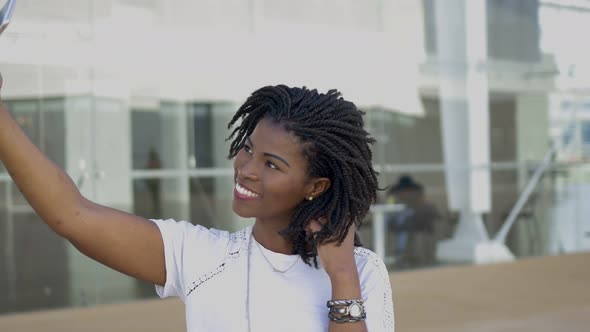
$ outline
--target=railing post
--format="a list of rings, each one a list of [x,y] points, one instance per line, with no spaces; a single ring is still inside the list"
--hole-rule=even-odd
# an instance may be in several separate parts
[[[392,213],[401,211],[403,209],[403,205],[397,204],[376,204],[371,207],[370,211],[372,215],[372,230],[373,250],[387,265],[391,260],[391,258],[386,257],[386,213]]]
[[[372,224],[374,250],[377,255],[385,262],[385,223],[384,210],[379,209],[373,211],[373,226]]]

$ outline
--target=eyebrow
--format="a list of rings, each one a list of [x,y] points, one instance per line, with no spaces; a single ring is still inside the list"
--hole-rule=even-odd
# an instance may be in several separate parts
[[[265,152],[264,151],[263,155],[269,157],[274,158],[281,161],[289,167],[290,167],[290,164],[283,158],[277,155],[271,153]],[[246,140],[253,148],[254,146],[254,145],[251,140],[250,137],[247,137]]]

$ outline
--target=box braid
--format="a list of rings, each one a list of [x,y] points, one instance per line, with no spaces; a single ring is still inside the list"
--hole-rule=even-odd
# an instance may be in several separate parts
[[[240,119],[240,124],[232,131],[228,139],[232,141],[230,147],[229,158],[235,157],[262,118],[268,118],[284,125],[286,130],[294,134],[302,144],[303,152],[308,163],[308,177],[329,177],[331,184],[327,191],[312,201],[304,200],[296,209],[288,228],[280,232],[291,240],[293,253],[300,255],[307,264],[313,263],[317,268],[317,244],[331,242],[342,243],[352,223],[360,227],[371,205],[375,200],[378,187],[377,173],[372,166],[372,153],[369,145],[376,141],[363,129],[363,113],[352,103],[343,99],[338,91],[330,90],[325,95],[305,88],[291,88],[284,85],[264,87],[254,92],[239,109],[229,123],[230,130]],[[325,223],[320,232],[311,239],[313,252],[309,252],[307,244],[309,240],[305,230],[311,221],[324,217]],[[361,245],[356,235],[354,245]]]

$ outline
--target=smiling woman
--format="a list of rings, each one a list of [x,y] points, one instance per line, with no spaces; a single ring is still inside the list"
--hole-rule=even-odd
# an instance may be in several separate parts
[[[370,144],[375,142],[363,128],[363,114],[354,104],[343,99],[335,89],[323,94],[304,88],[293,88],[280,85],[261,88],[255,92],[238,111],[230,122],[229,127],[241,121],[229,137],[233,138],[229,156],[234,159],[235,189],[233,208],[238,215],[256,219],[251,232],[255,242],[277,257],[285,270],[280,270],[263,255],[274,271],[286,272],[297,266],[299,258],[309,266],[301,268],[311,274],[290,279],[287,284],[277,284],[277,289],[305,287],[315,290],[306,303],[318,307],[328,295],[334,300],[326,302],[330,310],[328,316],[311,316],[318,320],[312,326],[325,326],[329,318],[331,322],[330,331],[362,330],[370,326],[370,330],[393,330],[393,310],[391,302],[391,291],[383,263],[369,250],[354,247],[354,231],[361,223],[376,195],[377,185],[376,172],[372,169]],[[282,300],[273,294],[257,295],[268,300],[258,302],[272,312],[270,305]],[[318,280],[311,271],[312,265],[324,272],[324,284],[313,282]],[[361,292],[370,288],[377,293]],[[297,301],[293,301],[293,310],[297,310]],[[363,323],[368,311],[370,320]],[[275,329],[280,329],[277,324],[268,326]],[[330,289],[332,294],[326,294],[325,289]],[[311,330],[302,326],[298,330]],[[345,325],[338,323],[359,323]]]
[[[377,186],[376,174],[372,167],[369,144],[374,141],[363,128],[362,112],[357,109],[354,104],[342,99],[337,91],[333,90],[323,95],[314,90],[277,86],[263,88],[255,92],[238,111],[230,123],[230,127],[241,119],[241,125],[233,130],[231,137],[235,136],[230,149],[230,157],[236,157],[234,165],[236,179],[247,187],[250,174],[262,177],[267,176],[268,180],[256,179],[261,187],[267,180],[276,200],[265,207],[275,207],[268,213],[283,220],[271,222],[288,238],[293,239],[290,251],[301,255],[306,263],[317,256],[309,252],[305,242],[306,231],[312,220],[323,218],[328,221],[317,235],[317,241],[336,240],[341,243],[353,222],[359,226],[375,198]],[[267,167],[280,172],[268,172]]]
[[[393,331],[393,304],[388,274],[383,263],[373,252],[355,245],[355,233],[376,197],[377,177],[372,167],[370,145],[374,141],[363,128],[363,113],[333,90],[325,94],[312,90],[281,85],[265,87],[253,93],[230,121],[229,128],[239,123],[230,134],[231,144],[229,155],[234,161],[234,212],[240,216],[254,219],[254,224],[233,234],[173,220],[150,220],[96,204],[83,197],[73,182],[61,168],[51,161],[33,144],[4,107],[0,103],[0,158],[16,184],[41,218],[56,232],[89,257],[125,274],[156,284],[156,290],[161,297],[179,296],[186,306],[187,331]]]
[[[301,145],[293,134],[285,130],[283,125],[271,119],[262,119],[235,156],[234,165],[236,184],[236,195],[233,204],[233,209],[238,215],[248,218],[256,218],[258,223],[267,225],[277,234],[289,228],[293,212],[306,198],[319,196],[329,187],[330,181],[326,178],[310,178],[307,174],[306,162]],[[292,240],[284,242],[284,246],[272,248],[285,254],[300,253],[294,248],[288,245]],[[246,196],[241,195],[239,188],[245,188]],[[307,259],[307,255],[302,258]]]

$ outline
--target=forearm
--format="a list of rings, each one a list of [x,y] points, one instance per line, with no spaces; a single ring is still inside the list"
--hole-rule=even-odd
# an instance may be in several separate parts
[[[49,159],[34,145],[1,103],[0,104],[0,159],[8,171],[14,182],[30,204],[44,221],[59,234],[63,234],[67,229],[67,219],[63,215],[75,214],[75,206],[82,201],[82,197],[74,183],[64,171]]]
[[[337,273],[334,273],[330,276],[332,288],[332,300],[362,299],[361,290],[359,278],[356,266],[348,268],[350,269],[343,270]],[[364,332],[368,330],[364,321],[349,323],[338,323],[330,320],[329,328],[329,332]]]

